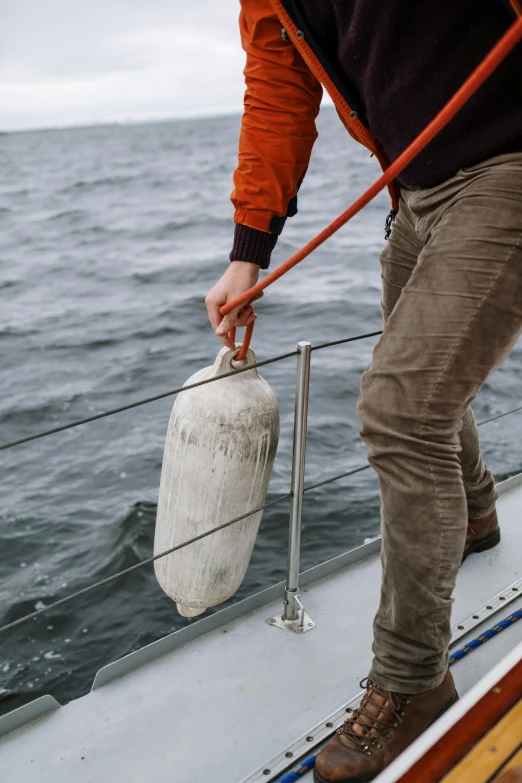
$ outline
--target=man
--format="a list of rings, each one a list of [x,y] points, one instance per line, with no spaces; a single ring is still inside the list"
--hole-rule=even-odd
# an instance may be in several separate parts
[[[447,664],[452,596],[459,566],[466,555],[493,547],[501,539],[494,505],[497,497],[492,477],[481,459],[477,431],[470,404],[492,371],[507,357],[522,329],[522,49],[517,47],[440,135],[412,163],[390,189],[395,222],[382,256],[384,331],[363,378],[358,410],[371,464],[379,476],[382,514],[382,598],[374,623],[374,657],[363,701],[318,757],[314,774],[317,783],[354,783],[371,780],[458,698]],[[521,11],[519,0],[460,0],[442,5],[436,0],[387,0],[242,0],[240,23],[243,46],[247,53],[245,105],[233,195],[236,227],[230,267],[206,298],[211,323],[224,345],[235,348],[226,333],[234,326],[244,326],[256,317],[249,306],[222,319],[218,308],[253,285],[266,266],[286,218],[296,213],[296,195],[309,163],[323,84],[350,134],[369,148],[384,168],[397,157],[445,104]]]

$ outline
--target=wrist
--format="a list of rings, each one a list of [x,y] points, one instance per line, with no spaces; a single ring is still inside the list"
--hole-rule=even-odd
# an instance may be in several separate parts
[[[228,270],[228,274],[233,278],[240,281],[248,287],[256,283],[259,277],[259,273],[260,269],[258,265],[252,262],[245,262],[241,260],[237,260],[230,263]]]
[[[260,269],[259,265],[255,262],[241,259],[237,259],[230,262],[229,268],[239,270],[246,269],[248,272],[255,273],[258,277]]]
[[[236,224],[235,227],[233,248],[230,254],[230,261],[234,262],[238,261],[242,263],[248,262],[254,264],[263,269],[268,268],[272,251],[277,241],[277,235],[261,231],[242,224]]]

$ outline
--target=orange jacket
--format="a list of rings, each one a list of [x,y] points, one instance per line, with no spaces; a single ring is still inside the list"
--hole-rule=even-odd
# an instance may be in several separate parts
[[[343,123],[351,136],[368,148],[384,169],[390,164],[384,152],[348,101],[344,85],[335,84],[306,40],[306,35],[298,26],[307,29],[302,19],[299,23],[299,4],[292,0],[241,0],[240,27],[242,44],[246,54],[245,80],[246,90],[239,146],[238,166],[234,174],[234,190],[231,196],[235,209],[234,222],[272,234],[280,234],[286,218],[297,212],[297,191],[306,171],[317,134],[315,120],[319,111],[323,87],[327,90]],[[389,188],[393,209],[397,210],[400,185],[395,181]],[[516,15],[522,12],[522,0],[501,0]],[[292,9],[292,18],[286,9]]]
[[[297,190],[306,171],[317,134],[315,123],[322,97],[322,85],[328,91],[347,130],[356,140],[361,142],[377,157],[383,168],[389,165],[384,153],[336,87],[279,0],[241,0],[240,25],[242,45],[246,53],[246,66],[244,72],[246,84],[244,107],[239,144],[238,166],[234,174],[234,189],[231,198],[235,208],[234,221],[265,232],[280,234],[285,217],[295,214]],[[396,209],[398,192],[396,186],[392,190],[392,201]]]

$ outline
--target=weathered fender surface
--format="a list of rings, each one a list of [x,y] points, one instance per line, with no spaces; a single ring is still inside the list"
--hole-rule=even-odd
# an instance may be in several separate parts
[[[158,504],[154,550],[158,554],[265,503],[268,486],[279,439],[279,411],[276,397],[267,382],[254,369],[179,394],[172,409],[165,445]],[[207,608],[224,602],[236,592],[244,578],[252,553],[262,514],[258,512],[227,528],[211,535],[155,562],[155,573],[161,587],[177,604],[179,612],[185,616],[197,616]],[[230,372],[233,352],[224,347],[219,353],[213,366],[202,369],[189,378],[185,385]],[[255,363],[255,354],[249,349],[245,362]]]

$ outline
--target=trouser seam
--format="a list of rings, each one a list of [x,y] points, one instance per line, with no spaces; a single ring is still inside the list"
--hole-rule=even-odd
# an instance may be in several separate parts
[[[475,311],[470,316],[461,331],[441,370],[434,383],[431,392],[427,397],[423,410],[421,418],[421,425],[418,437],[423,438],[428,407],[435,395],[436,390],[454,354],[461,343],[464,336],[468,331],[470,326],[475,320],[484,302],[497,284],[501,276],[505,271],[508,264],[515,252],[520,246],[522,242],[522,231],[520,231],[516,242],[512,245],[497,274],[477,305]],[[435,581],[435,588],[439,583],[442,557],[441,556],[441,548],[442,531],[440,501],[438,490],[434,477],[433,471],[430,459],[428,455],[428,443],[426,442],[424,449],[424,455],[427,461],[431,481],[434,488],[434,493],[437,500],[437,511],[439,518],[439,547]],[[436,610],[432,619],[434,636],[439,640],[439,634],[437,634],[435,619]]]

